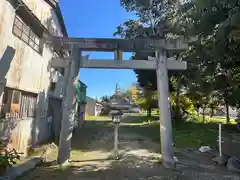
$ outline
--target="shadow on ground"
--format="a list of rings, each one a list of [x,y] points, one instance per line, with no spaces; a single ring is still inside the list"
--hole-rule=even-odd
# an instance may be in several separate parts
[[[137,179],[141,180],[150,179],[159,179],[166,180],[170,178],[174,180],[174,179],[178,179],[187,180],[181,172],[166,170],[162,168],[159,164],[145,165],[141,167],[141,164],[137,165],[132,165],[132,168],[129,164],[125,166],[119,165],[125,162],[105,162],[105,167],[100,167],[102,166],[98,164],[76,165],[72,165],[65,168],[60,168],[52,166],[53,167],[47,167],[45,166],[39,167],[33,172],[22,178],[21,180],[31,180],[35,179],[40,180],[69,180],[75,180],[79,179],[84,180],[108,180],[112,179],[119,180],[126,180],[130,179],[132,180]]]
[[[198,154],[197,156],[193,150],[191,151],[181,152],[177,153],[181,163],[177,165],[177,169],[173,170],[168,170],[162,167],[158,159],[154,156],[145,156],[145,153],[135,152],[137,154],[130,154],[126,151],[119,161],[115,161],[108,159],[97,159],[89,161],[72,161],[69,166],[60,168],[52,163],[44,163],[38,167],[32,172],[21,178],[21,180],[51,180],[75,180],[79,179],[84,180],[108,180],[112,179],[119,180],[165,180],[190,180],[194,179],[205,180],[216,180],[214,179],[223,180],[235,180],[239,179],[239,175],[230,172],[226,170],[226,168],[214,165],[214,163],[210,160],[208,156],[212,157],[212,154]]]

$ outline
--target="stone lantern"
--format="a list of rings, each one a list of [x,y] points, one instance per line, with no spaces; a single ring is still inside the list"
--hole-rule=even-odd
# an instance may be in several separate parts
[[[110,111],[111,117],[112,115],[112,120],[114,124],[114,143],[113,158],[117,160],[118,158],[119,160],[118,144],[118,131],[119,125],[121,121],[122,116],[123,114],[121,110],[117,109],[114,109]]]
[[[112,117],[112,122],[115,124],[120,124],[121,118],[123,114],[121,110],[111,110],[110,113]]]

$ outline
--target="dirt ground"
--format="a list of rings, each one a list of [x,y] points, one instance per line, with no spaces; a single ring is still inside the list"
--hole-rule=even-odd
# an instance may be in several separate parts
[[[49,154],[50,157],[47,158],[49,162],[44,163],[25,176],[20,179],[25,180],[75,180],[79,179],[84,180],[193,180],[236,180],[240,179],[239,175],[227,171],[225,167],[221,167],[214,164],[211,160],[214,156],[212,153],[201,153],[192,149],[182,150],[176,152],[176,158],[179,162],[177,166],[176,170],[168,170],[163,168],[159,162],[161,158],[159,151],[159,144],[143,137],[139,134],[128,132],[120,132],[119,136],[120,144],[120,160],[113,161],[111,157],[113,146],[113,127],[107,123],[105,125],[101,130],[93,128],[91,124],[87,123],[85,126],[85,130],[79,128],[74,134],[72,147],[71,162],[68,167],[60,168],[50,161],[55,159],[56,153]]]

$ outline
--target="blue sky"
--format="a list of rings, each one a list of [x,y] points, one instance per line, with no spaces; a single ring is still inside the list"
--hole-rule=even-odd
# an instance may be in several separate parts
[[[118,25],[129,19],[133,19],[135,14],[127,13],[120,5],[120,0],[60,0],[60,5],[64,18],[67,29],[69,36],[75,37],[104,38],[108,38],[113,37],[113,33]],[[124,70],[102,69],[80,69],[80,80],[84,82],[88,87],[87,91],[87,95],[91,97],[100,97],[104,95],[109,95],[113,94],[117,82],[121,88],[126,88],[136,81],[136,76],[132,70]],[[90,58],[106,58],[108,59],[113,58],[113,53],[94,52],[89,53]],[[130,54],[124,54],[125,58],[129,58]]]

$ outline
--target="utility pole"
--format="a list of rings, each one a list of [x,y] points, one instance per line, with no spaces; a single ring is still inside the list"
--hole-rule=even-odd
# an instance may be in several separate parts
[[[80,57],[78,49],[73,45],[71,53],[73,58],[70,61],[68,67],[68,75],[67,79],[65,95],[63,105],[62,121],[61,126],[60,138],[59,143],[58,162],[59,164],[63,164],[68,163],[69,157],[70,159],[71,143],[72,133],[74,125],[75,111],[74,105],[75,105],[76,100],[75,93],[76,89],[74,86],[74,82],[77,75],[78,77],[80,62],[79,56]]]
[[[167,168],[174,168],[175,164],[173,156],[172,137],[172,126],[171,115],[169,97],[169,88],[168,75],[167,62],[166,51],[163,49],[161,49],[156,52],[157,67],[156,71],[157,77],[158,100],[158,104],[160,109],[160,128],[161,146],[161,150],[163,161],[163,165]]]

